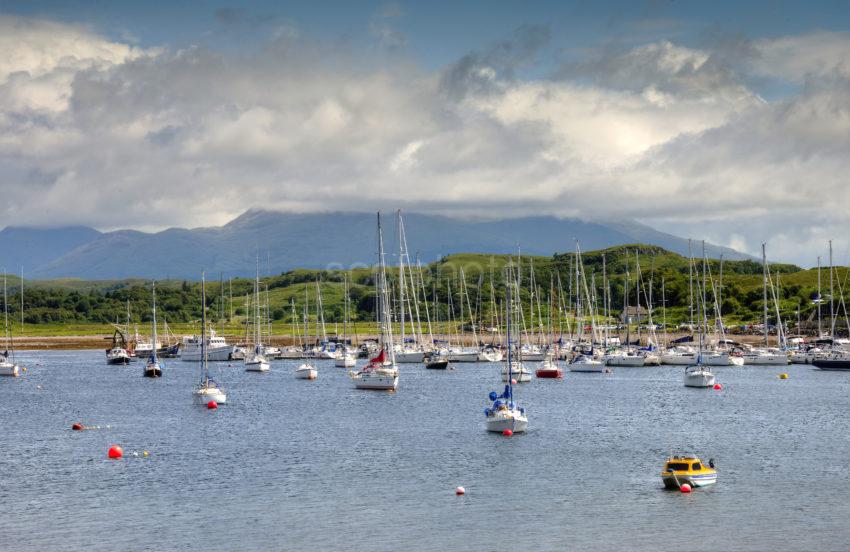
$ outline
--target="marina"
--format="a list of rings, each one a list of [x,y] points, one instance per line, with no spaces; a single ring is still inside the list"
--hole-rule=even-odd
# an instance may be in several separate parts
[[[274,361],[260,382],[237,363],[215,365],[213,373],[227,391],[227,404],[212,412],[192,404],[186,394],[198,377],[193,365],[172,361],[161,379],[139,378],[138,366],[107,366],[98,350],[82,351],[17,351],[18,362],[30,368],[24,377],[0,379],[0,418],[13,421],[0,434],[0,469],[13,474],[0,490],[4,506],[15,513],[0,520],[0,548],[28,551],[61,548],[116,549],[195,548],[197,531],[214,531],[222,548],[422,549],[424,533],[430,547],[476,550],[505,527],[493,513],[495,503],[522,504],[510,536],[516,546],[528,548],[598,547],[649,551],[694,547],[693,536],[670,525],[669,519],[692,514],[723,530],[703,533],[699,548],[739,550],[845,548],[850,538],[843,514],[844,495],[834,490],[850,484],[850,476],[837,461],[850,446],[848,419],[843,413],[850,387],[846,374],[817,370],[805,365],[716,368],[723,391],[683,388],[679,366],[595,374],[565,372],[561,380],[536,379],[522,385],[520,401],[531,419],[527,432],[509,438],[484,431],[482,409],[488,406],[487,391],[503,388],[498,369],[489,363],[467,364],[450,372],[403,365],[398,392],[361,392],[332,361],[316,361],[322,375],[312,383],[291,378],[299,361]],[[717,484],[685,496],[665,490],[658,473],[665,458],[681,452],[697,452],[705,460],[714,458],[721,473]],[[351,511],[392,511],[393,524],[380,517],[360,516],[358,532],[347,531]],[[108,460],[106,450],[115,443],[125,449],[122,461]],[[102,429],[74,433],[70,425],[77,422]],[[812,464],[818,465],[823,477],[808,477]],[[457,485],[466,487],[462,499],[453,494]],[[441,417],[433,417],[434,404],[440,404]]]

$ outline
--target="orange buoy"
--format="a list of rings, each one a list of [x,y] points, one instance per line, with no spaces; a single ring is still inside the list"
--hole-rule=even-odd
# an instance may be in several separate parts
[[[504,429],[502,433],[503,435],[509,437],[513,435],[513,431],[510,429]]]
[[[683,493],[690,493],[692,489],[690,485],[687,483],[685,483],[680,486],[680,491]]]
[[[72,430],[82,430],[86,428],[80,423],[74,423],[72,426]]]
[[[722,385],[718,383],[716,383],[713,387],[714,390],[720,390],[722,389]]]
[[[212,400],[207,403],[207,408],[210,409],[217,409],[218,407],[217,403],[214,401]]]
[[[119,459],[123,457],[123,449],[117,445],[112,445],[108,450],[108,458],[113,459]]]
[[[465,494],[465,488],[462,486],[458,486],[455,490],[455,494],[459,496]]]
[[[517,384],[517,380],[516,379],[512,379],[511,382],[514,386],[515,385]]]

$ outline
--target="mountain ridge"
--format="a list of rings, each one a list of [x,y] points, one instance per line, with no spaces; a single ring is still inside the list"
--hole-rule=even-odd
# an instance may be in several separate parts
[[[289,213],[260,209],[249,209],[223,225],[192,228],[173,227],[152,233],[130,230],[102,232],[86,227],[68,227],[52,230],[9,226],[0,233],[7,257],[22,260],[28,277],[40,279],[58,278],[117,279],[133,277],[199,279],[203,270],[210,275],[245,276],[253,274],[256,260],[259,255],[261,273],[276,273],[295,268],[339,268],[369,265],[375,263],[376,214],[363,212]],[[686,255],[688,241],[632,220],[595,221],[547,216],[531,216],[494,220],[464,220],[445,216],[410,212],[402,214],[410,256],[418,254],[423,262],[430,262],[449,254],[462,252],[515,253],[549,256],[574,250],[577,239],[583,249],[596,249],[636,242],[659,246]],[[382,217],[386,251],[389,256],[398,255],[395,213]],[[726,259],[752,259],[748,254],[706,243],[708,255],[715,258],[722,253]],[[28,237],[27,247],[14,248],[17,235]],[[57,241],[40,251],[43,243],[50,242],[52,232]],[[65,239],[59,239],[70,228],[76,229]]]

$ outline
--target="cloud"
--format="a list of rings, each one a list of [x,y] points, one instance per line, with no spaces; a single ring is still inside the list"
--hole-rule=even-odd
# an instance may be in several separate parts
[[[11,54],[0,61],[0,191],[5,199],[0,216],[12,224],[83,223],[103,228],[219,225],[251,206],[308,211],[394,207],[459,215],[500,216],[543,214],[589,218],[636,218],[666,230],[755,250],[766,239],[772,257],[812,263],[819,243],[849,230],[844,208],[850,196],[843,179],[850,170],[850,89],[841,61],[844,35],[802,35],[748,43],[747,56],[732,63],[724,52],[658,41],[623,50],[599,51],[561,68],[553,78],[520,76],[535,65],[550,37],[546,27],[522,27],[506,39],[472,52],[439,71],[424,70],[403,57],[373,62],[349,48],[319,43],[295,30],[255,51],[230,56],[201,48],[145,50],[108,40],[89,29],[52,22],[0,17],[0,44]],[[767,72],[772,65],[771,77],[807,83],[788,96],[766,103],[747,83]]]

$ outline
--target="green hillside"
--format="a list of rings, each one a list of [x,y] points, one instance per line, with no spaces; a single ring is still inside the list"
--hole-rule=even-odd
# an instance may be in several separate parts
[[[575,277],[575,252],[545,257],[469,254],[452,255],[419,269],[413,268],[418,298],[427,297],[432,318],[460,320],[462,272],[469,299],[463,299],[464,321],[469,322],[468,305],[484,325],[493,319],[492,305],[498,305],[504,294],[504,277],[509,262],[522,277],[521,293],[526,311],[538,306],[548,318],[550,298],[553,305],[553,318],[558,318],[557,304],[570,305],[578,288]],[[689,315],[689,260],[659,247],[635,244],[582,253],[589,292],[597,297],[601,313],[603,292],[603,265],[609,284],[612,318],[621,313],[626,282],[629,286],[630,306],[635,304],[639,262],[640,272],[640,305],[645,306],[651,297],[656,323],[665,315],[669,325],[685,322]],[[132,322],[150,321],[150,282],[138,279],[107,281],[63,280],[25,281],[24,320],[27,325],[101,325],[126,321],[128,301]],[[316,322],[316,281],[320,282],[326,323],[342,322],[344,280],[348,279],[355,321],[364,322],[375,320],[374,270],[366,268],[347,271],[294,270],[261,279],[261,287],[268,290],[269,316],[280,324],[292,322],[292,304],[300,325],[306,301],[309,305],[308,316],[311,323]],[[750,260],[722,262],[722,288],[720,284],[721,261],[709,260],[705,265],[721,298],[723,319],[727,324],[760,322],[762,315],[762,265]],[[782,318],[796,322],[798,309],[804,320],[816,309],[817,269],[807,270],[788,264],[770,264],[772,281],[779,281],[778,294]],[[190,324],[201,318],[200,283],[173,280],[157,282],[159,315],[173,324]],[[228,321],[237,329],[244,323],[246,296],[253,294],[253,279],[206,282],[208,317]],[[7,278],[9,318],[20,320],[20,280],[11,275]],[[701,288],[703,264],[699,259],[694,262],[694,294]],[[834,270],[835,283],[846,289],[848,270],[842,266]],[[398,269],[388,268],[389,281],[397,285]],[[824,296],[828,293],[828,269],[822,272]],[[711,285],[707,294],[711,310],[714,300]],[[773,299],[768,304],[773,319]],[[453,309],[448,308],[449,292]],[[435,300],[441,305],[437,314]],[[532,289],[532,273],[536,287]]]

